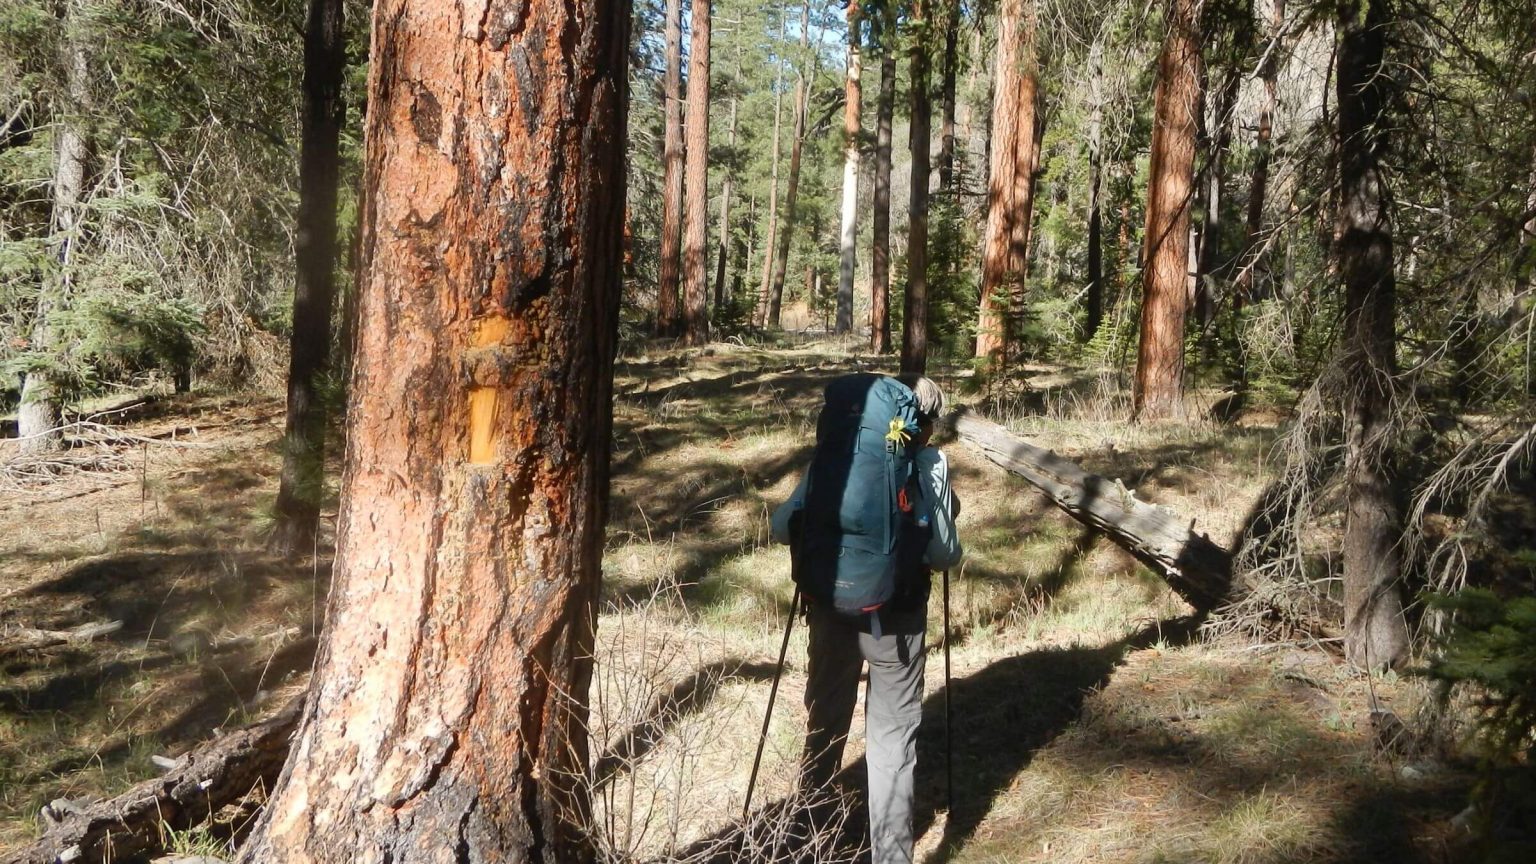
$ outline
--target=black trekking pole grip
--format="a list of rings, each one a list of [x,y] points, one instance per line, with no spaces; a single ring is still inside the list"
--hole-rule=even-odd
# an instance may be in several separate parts
[[[946,568],[943,572],[943,621],[945,697],[944,701],[946,754],[946,791],[948,812],[952,815],[954,807],[953,752],[953,732],[951,708],[951,696],[952,684],[951,680],[950,635],[950,572]]]
[[[792,595],[791,604],[779,654],[778,661],[760,734],[742,813],[743,822],[748,816],[772,715],[778,689],[786,658],[793,622],[797,614],[800,596],[797,589]]]

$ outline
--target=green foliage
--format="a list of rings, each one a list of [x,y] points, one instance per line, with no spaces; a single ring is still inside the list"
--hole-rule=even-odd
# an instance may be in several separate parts
[[[1477,695],[1479,738],[1486,747],[1480,781],[1474,791],[1475,825],[1481,836],[1484,861],[1525,861],[1536,848],[1536,709],[1536,596],[1502,597],[1487,589],[1467,588],[1454,595],[1433,595],[1429,605],[1451,616],[1451,627],[1438,643],[1438,652],[1427,666],[1428,677],[1446,684],[1470,686]],[[1516,554],[1532,573],[1536,573],[1536,550],[1525,549]]]
[[[930,350],[934,355],[953,358],[969,357],[974,353],[979,299],[979,268],[976,264],[977,237],[974,228],[961,209],[955,196],[936,195],[932,200],[930,219],[928,280]]]
[[[1536,597],[1526,596],[1504,598],[1487,589],[1469,588],[1453,595],[1435,595],[1430,600],[1432,607],[1451,615],[1452,626],[1440,643],[1440,652],[1429,664],[1428,675],[1447,684],[1474,684],[1481,696],[1480,730],[1494,757],[1509,758],[1529,749],[1536,740],[1536,649]],[[1536,549],[1521,552],[1527,564],[1536,571]]]

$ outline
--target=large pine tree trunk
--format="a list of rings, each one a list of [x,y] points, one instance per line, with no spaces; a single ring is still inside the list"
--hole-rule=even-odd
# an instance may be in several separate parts
[[[312,549],[317,532],[324,473],[324,445],[328,413],[321,394],[331,349],[331,322],[335,297],[334,272],[337,254],[337,205],[340,133],[347,112],[341,89],[345,62],[342,0],[310,0],[305,35],[299,198],[295,247],[296,277],[292,322],[283,463],[275,509],[276,518],[270,548],[289,556]]]
[[[608,475],[612,372],[620,291],[629,4],[581,0],[531,4],[518,16],[484,16],[482,7],[428,0],[378,0],[374,9],[365,174],[363,286],[334,584],[309,699],[291,755],[242,862],[581,861],[592,857],[584,831],[585,722]]]
[[[1282,49],[1281,40],[1284,32],[1285,0],[1271,0],[1270,39],[1259,72],[1264,90],[1258,117],[1249,197],[1247,207],[1243,251],[1240,261],[1240,270],[1234,285],[1233,311],[1238,312],[1244,302],[1253,296],[1254,279],[1263,227],[1263,220],[1269,177],[1273,116],[1278,96],[1278,74]]]
[[[940,149],[938,157],[939,190],[945,194],[953,193],[956,153],[956,137],[957,81],[959,60],[958,45],[958,35],[961,18],[961,0],[944,0],[944,44],[941,65],[940,101],[941,107]]]
[[[894,11],[887,4],[876,13],[880,29],[880,76],[876,107],[876,143],[874,156],[871,273],[871,350],[878,354],[886,354],[892,351],[889,311],[890,283],[890,198],[892,159],[892,132],[895,98],[897,28]]]
[[[808,70],[810,5],[807,0],[802,9],[801,58],[802,67],[797,74],[793,112],[794,127],[781,225],[773,262],[773,275],[769,286],[766,328],[779,329],[784,288],[796,219],[796,208],[801,171],[801,165],[808,106],[809,68]]]
[[[928,40],[931,36],[930,0],[913,0],[909,19],[913,30],[909,58],[910,82],[910,132],[911,172],[907,258],[907,284],[904,301],[903,339],[900,363],[901,372],[911,374],[926,374],[928,346],[927,252],[931,130],[930,61]]]
[[[858,0],[850,0],[847,7],[848,57],[845,87],[844,136],[844,163],[839,242],[839,276],[834,333],[845,334],[852,330],[854,284],[856,261],[858,182],[860,157],[859,140],[861,129],[861,67],[860,36],[861,16]]]
[[[657,309],[657,336],[675,337],[681,334],[683,325],[680,296],[682,231],[684,182],[684,155],[681,0],[665,0],[665,71],[663,81],[664,117],[662,224],[660,240]]]
[[[29,336],[28,349],[36,355],[53,359],[66,353],[70,347],[58,343],[52,318],[70,307],[74,290],[72,274],[81,225],[80,213],[91,153],[88,45],[81,34],[83,7],[80,0],[69,0],[58,5],[62,37],[60,46],[68,96],[62,115],[56,118],[56,146],[50,227],[57,274],[46,277],[36,309],[36,318]],[[44,368],[33,368],[24,375],[17,415],[21,454],[43,454],[62,447],[62,393],[56,376]]]
[[[767,225],[764,240],[763,267],[759,287],[758,298],[753,318],[754,325],[759,328],[767,328],[770,289],[777,234],[779,171],[780,166],[783,93],[783,63],[781,59],[776,61],[773,92],[775,97],[773,132],[771,138],[771,159]],[[780,45],[784,43],[787,30],[787,15],[781,18]]]
[[[685,200],[683,250],[684,341],[690,345],[704,345],[709,339],[708,313],[707,246],[708,195],[710,45],[711,41],[711,0],[693,0],[690,21],[691,33],[687,98],[685,175]]]
[[[1183,416],[1184,334],[1188,305],[1190,204],[1193,192],[1196,114],[1200,101],[1200,49],[1199,20],[1200,0],[1169,0],[1166,38],[1161,52],[1155,98],[1143,273],[1143,297],[1138,355],[1133,392],[1133,414],[1139,419],[1161,419]]]
[[[982,254],[982,273],[976,349],[976,357],[998,362],[1006,353],[1007,313],[1015,296],[1021,293],[1027,260],[1033,201],[1033,170],[1037,159],[1036,120],[1036,9],[1034,0],[1005,0],[999,11],[998,43],[995,64],[988,211]]]
[[[1345,287],[1341,377],[1344,388],[1347,508],[1343,544],[1346,658],[1360,668],[1395,666],[1407,658],[1408,641],[1400,588],[1402,519],[1395,479],[1392,438],[1395,380],[1395,285],[1390,197],[1381,163],[1386,151],[1385,105],[1391,74],[1385,63],[1386,27],[1394,15],[1389,0],[1345,0],[1339,5],[1337,71],[1340,178],[1338,265]]]

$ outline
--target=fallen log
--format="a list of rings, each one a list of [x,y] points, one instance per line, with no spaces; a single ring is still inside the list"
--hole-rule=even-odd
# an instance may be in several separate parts
[[[1162,578],[1178,594],[1198,610],[1207,611],[1224,602],[1231,588],[1231,554],[1204,534],[1194,532],[1194,521],[1182,518],[1166,508],[1140,500],[1119,481],[1092,474],[1070,460],[1018,438],[1002,427],[962,409],[946,417],[944,423],[963,441],[992,462],[1026,480],[1046,494],[1061,509],[1079,522],[1098,530]]]
[[[6,854],[0,864],[95,864],[99,862],[126,860],[163,851],[168,843],[167,831],[192,828],[229,805],[249,801],[254,790],[270,790],[284,764],[305,698],[299,697],[276,716],[222,736],[182,756],[164,776],[144,781],[113,799],[92,802],[62,798],[42,808],[43,837],[30,846]]]
[[[68,630],[51,630],[17,626],[0,627],[0,653],[39,650],[66,644],[80,644],[120,631],[124,625],[121,620],[87,623]]]

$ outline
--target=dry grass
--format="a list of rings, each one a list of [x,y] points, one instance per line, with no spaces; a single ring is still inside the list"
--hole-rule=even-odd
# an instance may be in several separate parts
[[[1187,644],[1186,608],[1158,579],[963,446],[950,446],[968,562],[954,576],[950,638],[955,680],[944,690],[939,596],[931,605],[925,717],[919,744],[919,856],[930,862],[1242,862],[1430,860],[1431,838],[1460,802],[1441,782],[1402,781],[1370,745],[1370,695],[1391,706],[1407,698],[1398,682],[1353,678],[1321,652]],[[617,372],[613,493],[591,723],[597,827],[612,860],[762,861],[776,857],[838,861],[858,852],[849,832],[828,832],[835,845],[807,852],[796,835],[804,804],[792,795],[804,720],[804,631],[795,627],[749,824],[739,817],[790,599],[787,551],[768,543],[766,514],[787,496],[809,456],[821,386],[832,375],[867,362],[834,346],[812,344],[790,351],[719,345],[707,351],[656,350],[622,359]],[[134,420],[136,431],[195,421],[211,450],[150,449],[148,466],[98,479],[105,488],[55,488],[4,514],[33,528],[0,539],[0,621],[57,627],[113,616],[132,622],[117,639],[43,656],[7,657],[0,720],[0,845],[24,838],[37,807],[52,796],[109,793],[149,771],[148,755],[179,752],[217,723],[242,719],[257,691],[301,669],[325,569],[286,569],[259,553],[264,511],[274,490],[280,417],[276,400],[174,402],[166,415]],[[1231,543],[1268,478],[1264,456],[1274,430],[1207,423],[1129,427],[1111,379],[1041,368],[1001,417],[1019,432],[1199,521],[1219,542]],[[944,699],[954,703],[955,812],[946,813]],[[861,787],[862,723],[855,721],[843,787]]]

